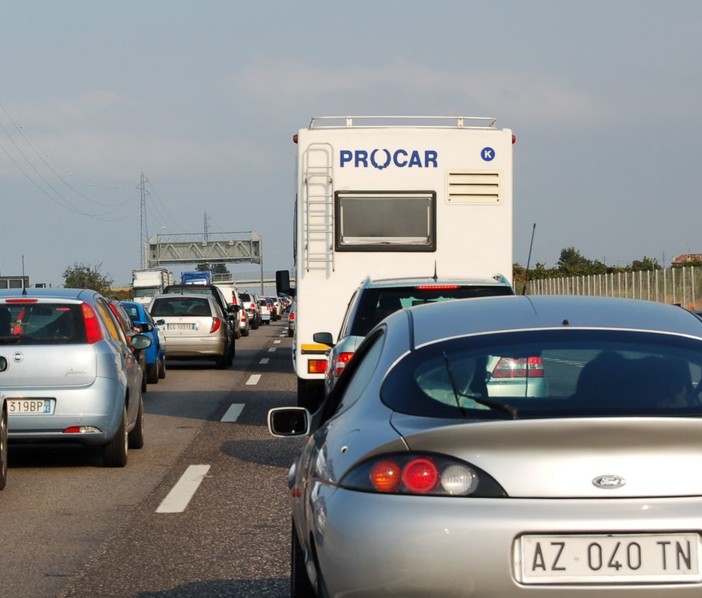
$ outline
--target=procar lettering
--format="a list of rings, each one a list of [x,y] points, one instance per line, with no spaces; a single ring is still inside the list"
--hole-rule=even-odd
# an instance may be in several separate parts
[[[392,166],[399,168],[438,168],[438,152],[434,150],[414,150],[402,149],[390,150],[385,148],[369,150],[340,150],[340,167],[371,168],[382,170]]]

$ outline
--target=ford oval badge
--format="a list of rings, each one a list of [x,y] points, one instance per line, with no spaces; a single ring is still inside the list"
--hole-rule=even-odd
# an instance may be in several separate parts
[[[592,482],[596,487],[603,489],[615,489],[623,487],[626,483],[625,479],[619,476],[615,475],[602,475],[593,479]]]

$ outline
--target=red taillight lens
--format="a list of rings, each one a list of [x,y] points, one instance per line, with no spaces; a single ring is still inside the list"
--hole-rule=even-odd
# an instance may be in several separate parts
[[[221,319],[218,317],[213,317],[212,319],[212,323],[210,331],[210,335],[211,334],[215,332],[221,327],[222,323]]]
[[[89,344],[92,344],[103,340],[103,333],[97,316],[91,305],[82,302],[81,307],[86,334],[86,339]]]
[[[540,378],[544,377],[544,370],[542,358],[537,356],[531,356],[533,357],[521,358],[501,357],[492,373],[492,377],[498,379],[523,378]]]
[[[322,360],[318,359],[310,359],[308,362],[308,373],[313,373],[322,374],[326,372],[327,363],[326,359]]]
[[[353,352],[341,352],[337,357],[336,361],[334,365],[334,375],[337,377],[341,375],[347,364],[353,356]]]
[[[420,285],[416,287],[419,290],[451,290],[458,289],[460,285],[450,284],[438,284],[434,285]]]
[[[370,473],[370,480],[374,487],[379,492],[392,492],[396,490],[401,480],[401,474],[399,466],[395,463],[391,461],[380,461],[373,466]]]
[[[288,316],[288,320],[294,321],[295,319],[295,314],[294,312],[290,312]]]
[[[422,494],[429,492],[435,487],[439,479],[439,473],[437,468],[431,460],[424,458],[417,458],[406,464],[402,472],[402,480],[404,484],[410,492]]]

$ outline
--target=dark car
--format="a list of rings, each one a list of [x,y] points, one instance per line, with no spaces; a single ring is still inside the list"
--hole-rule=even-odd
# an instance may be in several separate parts
[[[226,324],[228,332],[227,365],[231,365],[235,356],[236,331],[238,327],[238,322],[236,322],[236,317],[240,307],[229,303],[220,288],[214,285],[188,284],[182,284],[178,285],[170,285],[165,288],[163,294],[207,294],[212,296],[225,316]]]

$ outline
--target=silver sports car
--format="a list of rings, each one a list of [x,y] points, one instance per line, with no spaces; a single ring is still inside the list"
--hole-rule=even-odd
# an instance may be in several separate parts
[[[310,436],[289,473],[292,518],[291,586],[293,596],[594,596],[702,596],[702,320],[682,308],[654,302],[590,297],[511,296],[443,302],[396,312],[371,331],[318,411],[313,414],[298,406],[271,410],[267,424],[276,436]],[[491,365],[500,360],[519,364],[527,381],[514,386],[514,392],[491,393]],[[528,392],[529,362],[540,364],[534,375],[547,381],[548,394],[538,397]]]

